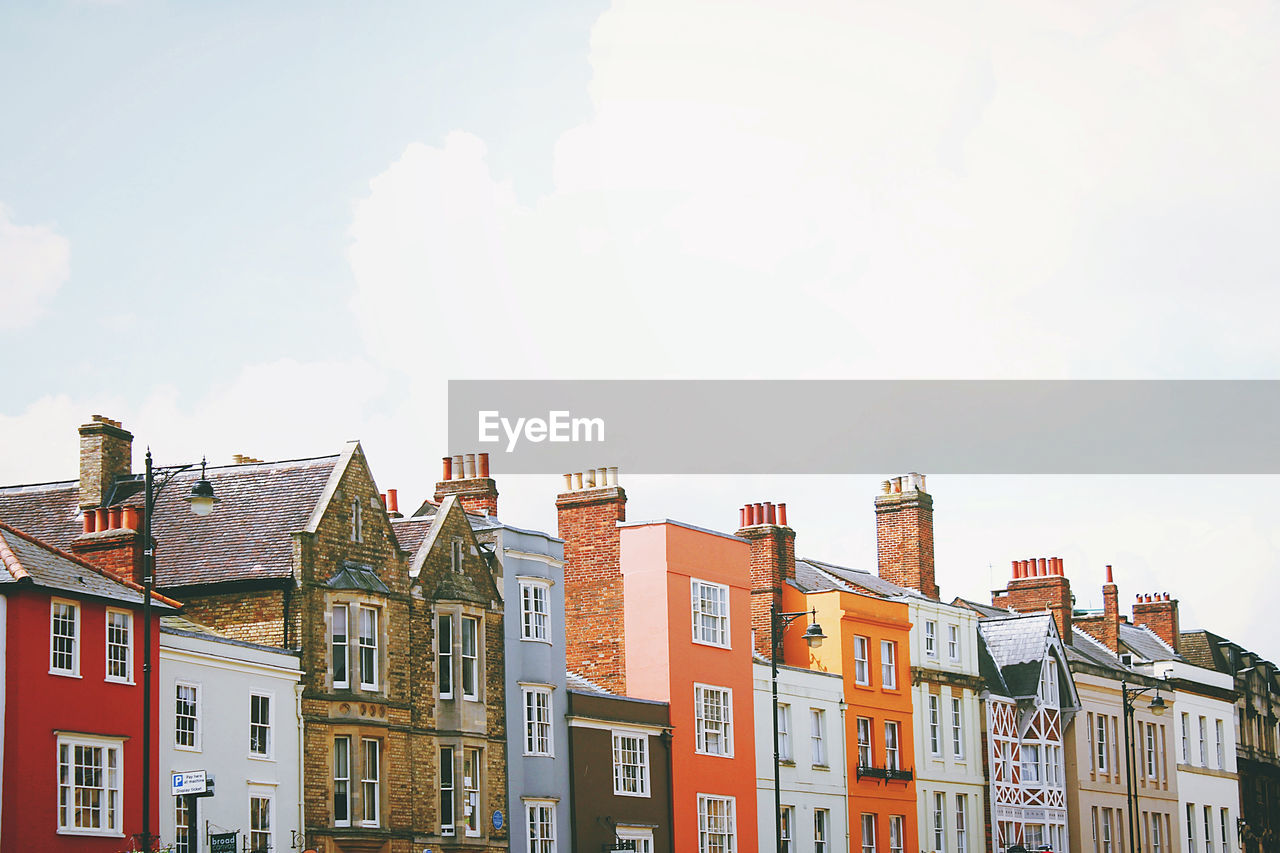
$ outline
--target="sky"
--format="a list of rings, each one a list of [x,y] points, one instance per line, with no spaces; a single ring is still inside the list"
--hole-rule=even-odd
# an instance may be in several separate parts
[[[1280,215],[1279,9],[1269,2],[743,2],[576,2],[176,4],[159,0],[68,1],[0,7],[0,447],[0,484],[75,478],[76,426],[97,412],[121,420],[162,462],[243,453],[270,460],[325,454],[360,438],[380,485],[415,503],[431,493],[446,448],[445,382],[461,378],[1278,378],[1276,228]],[[1275,659],[1280,500],[1277,477],[951,477],[930,471],[942,592],[987,600],[1016,558],[1063,556],[1081,606],[1098,606],[1105,565],[1113,563],[1125,605],[1136,593],[1166,591],[1181,599],[1183,627],[1208,627]],[[788,501],[801,555],[866,569],[875,567],[873,499],[881,477],[629,478],[630,518],[671,517],[730,531],[745,501]],[[554,479],[501,477],[507,521],[554,530]]]

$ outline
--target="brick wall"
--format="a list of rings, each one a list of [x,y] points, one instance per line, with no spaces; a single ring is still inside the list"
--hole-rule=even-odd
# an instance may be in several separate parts
[[[614,692],[626,694],[623,587],[620,566],[620,532],[616,524],[625,520],[626,491],[616,485],[561,493],[557,499],[559,537],[565,540],[565,569],[567,657],[568,668]]]
[[[80,441],[80,504],[81,509],[101,506],[106,498],[116,477],[130,474],[132,470],[132,434],[121,427],[120,423],[94,414],[92,421],[79,427]]]
[[[787,526],[768,522],[743,526],[734,535],[750,541],[751,620],[756,652],[770,658],[773,652],[770,648],[771,634],[771,605],[780,608],[783,583],[795,580],[795,531]]]
[[[1106,566],[1107,581],[1102,588],[1104,608],[1102,614],[1075,618],[1075,625],[1108,648],[1114,653],[1119,654],[1119,628],[1120,618],[1118,604],[1118,587],[1113,581],[1112,566]]]
[[[1178,600],[1170,598],[1167,593],[1140,595],[1132,610],[1134,624],[1147,626],[1175,651],[1179,652],[1179,635]]]
[[[436,483],[434,499],[437,503],[450,495],[457,495],[465,511],[469,513],[496,516],[498,508],[498,493],[495,480],[486,477],[460,480],[443,481]]]
[[[1009,581],[1005,590],[993,593],[992,604],[1022,613],[1049,610],[1054,617],[1059,632],[1065,643],[1070,644],[1072,636],[1073,610],[1070,582],[1063,572],[1062,561],[1058,558],[1041,558],[1025,561],[1014,561],[1014,577]]]
[[[279,589],[223,593],[210,593],[182,598],[184,605],[182,615],[196,622],[206,625],[231,638],[271,646],[284,647],[284,591]]]
[[[69,551],[118,578],[139,583],[143,580],[143,556],[141,544],[142,536],[137,531],[126,529],[117,529],[104,532],[84,534],[76,538],[69,546]]]
[[[933,499],[924,489],[922,480],[917,488],[907,488],[913,484],[906,478],[896,478],[885,483],[887,492],[876,497],[875,504],[877,539],[878,572],[880,577],[898,585],[915,589],[936,600],[941,595],[935,579],[933,521]]]

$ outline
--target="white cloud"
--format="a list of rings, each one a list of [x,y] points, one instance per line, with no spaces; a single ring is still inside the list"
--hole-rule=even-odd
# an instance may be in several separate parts
[[[0,330],[21,328],[34,322],[43,312],[55,293],[69,278],[70,242],[49,227],[16,224],[5,207],[0,204],[0,306]]]

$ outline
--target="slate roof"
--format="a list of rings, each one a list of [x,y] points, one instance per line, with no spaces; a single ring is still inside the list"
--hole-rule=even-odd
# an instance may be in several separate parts
[[[983,633],[978,631],[979,673],[991,693],[1012,698],[1013,695],[1005,681],[999,667],[995,662],[988,648]]]
[[[1024,615],[1005,614],[1000,617],[984,618],[979,621],[979,630],[993,664],[999,669],[1007,695],[1017,697],[1034,695],[1038,689],[1042,669],[1053,629],[1053,617],[1046,613],[1035,613]]]
[[[836,589],[874,595],[888,598],[904,596],[927,599],[922,593],[914,589],[893,584],[866,570],[848,568],[810,558],[797,558],[796,563],[796,584],[804,593]]]
[[[385,595],[391,591],[370,567],[347,564],[325,583],[329,588],[337,590],[351,590],[372,592]]]
[[[1177,653],[1148,627],[1121,622],[1119,636],[1122,646],[1137,658],[1143,661],[1156,661],[1185,660]]]
[[[306,529],[313,511],[317,508],[342,454],[304,459],[210,467],[206,474],[219,500],[213,513],[202,518],[192,514],[184,499],[201,473],[198,466],[176,474],[160,493],[152,528],[157,547],[157,586],[169,589],[220,582],[282,579],[290,577],[293,570],[293,544],[290,534]],[[32,534],[64,549],[82,532],[77,481],[0,488],[0,519],[16,525],[26,523]],[[144,501],[136,481],[128,481],[116,489],[116,497],[127,495],[119,503],[141,506]]]
[[[30,585],[64,592],[77,597],[91,597],[132,604],[142,604],[144,600],[143,588],[132,582],[119,579],[69,553],[61,551],[5,523],[0,522],[0,592],[21,585]],[[153,594],[153,604],[164,609],[179,606],[178,602],[158,594]]]
[[[1179,642],[1181,651],[1184,658],[1193,665],[1222,672],[1228,672],[1219,649],[1224,639],[1204,630],[1180,632]]]
[[[1002,618],[1014,615],[1013,611],[958,597],[952,600],[953,605],[967,608],[976,612],[982,617],[991,618]]]
[[[162,633],[179,636],[190,636],[235,646],[249,648],[286,656],[297,659],[300,655],[299,651],[260,644],[228,637],[207,626],[178,615],[166,615],[161,618],[160,629]]]

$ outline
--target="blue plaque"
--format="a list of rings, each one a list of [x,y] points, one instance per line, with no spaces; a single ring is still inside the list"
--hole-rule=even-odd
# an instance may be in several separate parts
[[[500,810],[494,810],[492,817],[492,824],[495,830],[499,830],[502,828],[504,820],[503,812]]]

